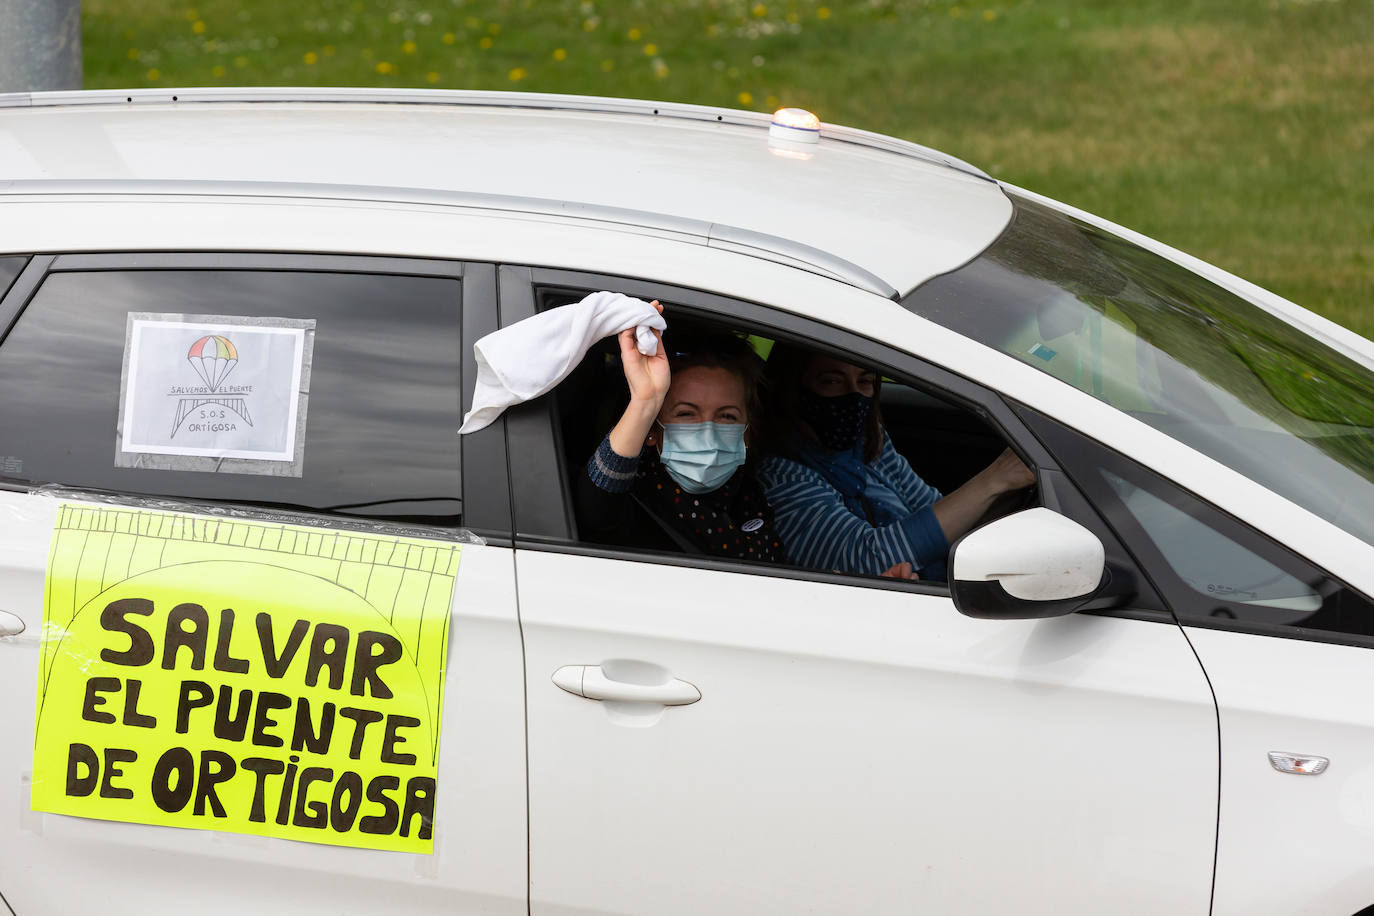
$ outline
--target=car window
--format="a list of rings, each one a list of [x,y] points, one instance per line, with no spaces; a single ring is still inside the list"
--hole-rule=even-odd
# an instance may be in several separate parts
[[[1268,608],[1290,613],[1282,616],[1288,621],[1300,623],[1322,607],[1322,598],[1315,589],[1250,549],[1221,533],[1182,509],[1104,469],[1102,475],[1127,510],[1182,582],[1203,598],[1244,605],[1251,611]]]
[[[910,478],[893,482],[892,493],[851,494],[859,513],[898,511],[877,501],[889,497],[916,498],[912,491],[926,484],[944,494],[953,491],[993,460],[1008,444],[984,418],[925,385],[878,366],[884,380],[878,401],[884,429],[901,464],[910,464]],[[587,464],[626,406],[626,386],[615,339],[600,341],[554,392],[559,442],[568,487],[575,492],[568,502],[576,504],[575,491],[587,475]],[[820,549],[827,559],[809,562],[813,539],[831,537],[824,519],[790,522],[787,504],[771,506],[780,532],[791,532],[793,550],[789,551],[783,536],[785,557],[778,565],[875,577],[882,569],[863,570],[842,565],[843,558]],[[773,353],[776,341],[768,330],[700,317],[664,298],[670,333],[735,335],[760,355]],[[580,539],[623,549],[689,552],[689,548],[651,527],[637,543],[615,531],[608,538],[596,535],[584,516],[577,519]],[[767,443],[775,443],[780,432],[764,417],[750,418],[750,428],[764,431],[751,447],[751,466],[773,494],[780,491],[769,469],[772,454]],[[577,301],[587,293],[581,290],[544,289],[538,296],[540,310]],[[1034,491],[1024,491],[995,507],[997,515],[1037,503]],[[926,582],[943,584],[945,547],[927,567]],[[806,349],[830,349],[817,341],[789,340],[788,344]],[[914,526],[901,535],[912,549],[918,533]],[[875,517],[863,519],[865,525],[875,524]],[[935,493],[923,506],[939,498]],[[868,361],[851,357],[856,364]]]
[[[1374,605],[1363,595],[1243,523],[1124,456],[1027,407],[1018,411],[1055,455],[1138,560],[1181,621],[1217,627],[1232,627],[1293,635],[1336,634],[1374,638]]]
[[[458,429],[460,280],[444,277],[286,270],[166,270],[54,271],[44,281],[0,348],[0,454],[6,463],[0,474],[14,482],[59,484],[137,494],[244,502],[399,521],[449,525],[461,522]],[[116,467],[117,431],[129,314],[223,316],[225,321],[314,323],[313,351],[299,476]],[[203,357],[190,382],[219,381],[210,350],[218,346],[221,366],[232,353],[209,334],[195,355]],[[198,409],[245,411],[243,405],[180,400],[167,398]]]
[[[1138,418],[1374,544],[1374,408],[1368,394],[1374,387],[1374,372],[1236,294],[1126,240],[1014,194],[1015,217],[1003,236],[971,264],[926,283],[903,303],[914,312],[996,348]]]

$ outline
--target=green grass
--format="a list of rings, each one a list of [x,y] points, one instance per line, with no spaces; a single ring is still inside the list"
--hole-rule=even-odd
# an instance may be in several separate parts
[[[84,0],[85,75],[87,88],[210,85],[359,85],[530,90],[638,97],[765,110],[786,104],[813,108],[823,119],[905,137],[958,155],[1007,180],[1091,210],[1218,264],[1341,323],[1374,337],[1374,159],[1374,3],[1369,0],[1019,0],[975,4],[905,0],[746,2],[735,0],[316,0],[291,4],[268,0],[210,0],[184,5],[157,0]]]

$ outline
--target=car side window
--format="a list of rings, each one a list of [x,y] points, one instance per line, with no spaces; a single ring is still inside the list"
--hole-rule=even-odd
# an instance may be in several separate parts
[[[1316,589],[1236,540],[1225,535],[1194,515],[1105,469],[1100,474],[1181,582],[1208,601],[1220,600],[1246,606],[1246,613],[1275,618],[1277,622],[1301,623],[1322,607],[1322,598]]]
[[[1307,636],[1324,633],[1374,638],[1374,606],[1368,598],[1248,526],[1132,461],[1037,413],[1023,408],[1022,415],[1047,444],[1134,553],[1180,621],[1188,624]]]
[[[0,347],[0,451],[8,463],[0,475],[12,483],[53,483],[133,494],[242,502],[369,518],[440,525],[462,523],[459,458],[460,280],[452,276],[272,269],[123,269],[54,271],[47,276]],[[300,476],[115,467],[116,436],[128,317],[130,312],[257,319],[314,319],[314,343]]]
[[[1004,436],[982,416],[926,384],[876,365],[883,379],[876,409],[881,412],[882,428],[899,458],[888,463],[910,467],[907,478],[894,479],[889,490],[854,495],[854,521],[880,528],[904,513],[887,503],[931,493],[911,515],[928,508],[943,493],[950,493],[986,466],[1008,446]],[[615,423],[626,403],[626,386],[614,338],[599,343],[556,390],[554,398],[559,447],[568,488],[577,488],[599,443]],[[789,532],[794,549],[775,568],[787,567],[875,577],[909,556],[897,555],[903,545],[911,552],[924,547],[914,526],[892,535],[893,560],[868,569],[843,568],[839,551],[811,550],[810,554],[835,562],[811,562],[806,552],[812,536],[831,537],[830,519],[794,521],[802,513],[789,513],[786,503],[770,506],[786,552]],[[733,335],[745,338],[762,358],[776,354],[775,330],[716,317],[705,317],[662,297],[670,330],[691,335]],[[767,432],[751,446],[750,466],[771,495],[781,490],[768,468],[770,451],[782,432],[765,417],[750,417],[749,426]],[[589,291],[545,288],[536,295],[540,311],[579,300]],[[998,515],[1039,503],[1033,488],[993,507]],[[926,583],[943,585],[946,547],[926,562]],[[646,549],[643,544],[599,541],[579,517],[580,540],[640,552]],[[820,341],[786,340],[794,349],[834,351],[832,347]],[[680,544],[677,550],[653,529],[649,529],[663,552],[684,552]],[[869,366],[872,361],[854,354],[853,365]],[[887,513],[880,520],[860,513]],[[847,354],[835,351],[835,359],[844,360]]]

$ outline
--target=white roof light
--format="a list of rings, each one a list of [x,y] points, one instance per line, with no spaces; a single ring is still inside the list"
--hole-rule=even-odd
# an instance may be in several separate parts
[[[820,122],[818,117],[810,111],[798,108],[783,108],[774,113],[769,133],[771,141],[781,141],[791,144],[817,144],[819,136]]]

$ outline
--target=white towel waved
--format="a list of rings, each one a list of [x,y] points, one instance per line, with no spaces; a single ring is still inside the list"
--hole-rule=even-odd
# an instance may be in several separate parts
[[[663,331],[667,324],[655,308],[645,301],[617,293],[604,291],[591,294],[577,303],[552,309],[487,335],[473,344],[478,370],[473,401],[458,432],[463,435],[485,428],[510,406],[533,399],[551,390],[571,372],[594,342],[632,327],[636,329],[637,346],[642,355],[655,355],[658,344],[651,329]]]

